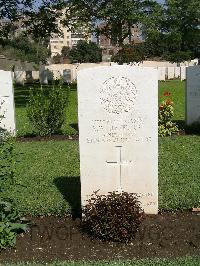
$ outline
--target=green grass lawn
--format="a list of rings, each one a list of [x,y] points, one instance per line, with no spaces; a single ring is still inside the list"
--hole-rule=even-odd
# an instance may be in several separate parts
[[[69,212],[71,207],[78,209],[80,201],[79,158],[78,141],[67,142],[63,141],[50,141],[48,142],[42,142],[20,143],[16,143],[16,150],[18,154],[17,175],[16,184],[10,192],[11,196],[16,203],[19,210],[26,214],[38,215],[61,214],[65,212]],[[199,164],[200,152],[200,137],[196,136],[179,136],[160,139],[159,144],[159,208],[165,210],[188,209],[194,207],[200,206],[200,187],[199,176],[200,168]]]
[[[148,260],[128,261],[124,262],[116,261],[110,262],[112,261],[106,262],[60,262],[48,263],[48,265],[53,266],[181,266],[199,266],[200,264],[200,258],[196,258],[188,257],[187,258],[169,259],[154,259]],[[16,264],[5,264],[5,266],[35,266],[46,265],[46,263],[42,264],[43,263],[20,263]]]
[[[184,120],[185,120],[185,82],[181,82],[180,80],[171,80],[173,81],[169,81],[161,82],[159,84],[159,99],[160,103],[165,97],[163,97],[163,92],[167,91],[171,93],[170,98],[173,100],[174,104],[174,110],[175,108],[174,116],[174,120],[179,120],[177,121]]]
[[[79,151],[78,142],[75,141],[69,142],[51,141],[47,142],[17,143],[16,150],[18,154],[19,162],[17,166],[17,171],[16,186],[9,192],[16,203],[19,210],[26,214],[38,215],[57,214],[65,213],[78,208],[80,203],[79,156]],[[199,161],[200,155],[200,136],[174,136],[174,137],[159,138],[159,208],[165,210],[188,209],[194,207],[200,206],[200,181],[199,183],[200,169]],[[160,97],[165,90],[169,91],[174,102],[175,108],[175,119],[180,121],[184,119],[185,89],[185,83],[177,81],[160,82]],[[20,94],[27,95],[21,88],[17,88],[15,93],[17,118],[17,125],[21,135],[29,129],[27,120],[25,113],[25,103],[28,96],[21,97]],[[77,101],[76,90],[72,89],[70,95],[70,100],[68,108],[68,115],[64,129],[66,133],[76,132],[69,124],[77,124]]]

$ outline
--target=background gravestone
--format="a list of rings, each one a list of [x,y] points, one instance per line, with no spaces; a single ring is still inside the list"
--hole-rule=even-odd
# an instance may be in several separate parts
[[[187,125],[190,125],[196,122],[200,123],[200,66],[191,66],[193,67],[188,67],[186,71],[186,75],[187,79],[186,84],[187,89],[186,90],[186,121]]]
[[[180,69],[181,81],[185,80],[186,78],[186,67],[185,66],[181,66]]]
[[[175,75],[175,68],[173,67],[168,67],[167,70],[167,78],[170,79],[174,79]]]
[[[84,205],[89,196],[94,192],[98,190],[100,194],[105,194],[112,191],[125,191],[139,194],[145,213],[157,214],[158,210],[158,139],[158,70],[155,68],[145,68],[126,66],[114,66],[112,67],[101,67],[93,69],[82,70],[78,72],[78,91],[80,144],[81,190],[82,204]]]
[[[32,74],[33,80],[39,80],[39,71],[32,71]]]
[[[16,131],[15,116],[15,109],[14,102],[13,85],[12,76],[11,72],[7,71],[0,71],[0,95],[1,111],[1,115],[3,115],[5,117],[1,120],[0,118],[0,127],[7,130],[8,131],[12,134],[15,135]]]
[[[26,71],[26,81],[28,82],[32,82],[33,80],[32,71]]]
[[[44,69],[43,67],[40,71],[39,75],[40,83],[40,84],[47,85],[48,83],[48,70]]]
[[[71,70],[70,69],[66,69],[64,70],[63,71],[63,81],[66,83],[71,83],[72,80],[71,75]]]
[[[175,78],[180,78],[180,69],[181,71],[180,67],[176,67],[174,68],[175,70]]]
[[[24,71],[17,70],[19,71],[14,71],[14,78],[17,85],[21,85],[24,86],[24,84],[26,77],[26,72]]]
[[[159,79],[161,81],[165,81],[166,77],[166,67],[158,67]]]

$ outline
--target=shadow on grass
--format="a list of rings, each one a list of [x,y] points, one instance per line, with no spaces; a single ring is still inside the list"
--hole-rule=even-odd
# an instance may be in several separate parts
[[[180,130],[185,130],[186,125],[184,120],[176,120],[172,121],[175,122]]]
[[[80,177],[73,177],[63,176],[61,177],[56,177],[54,180],[54,184],[55,184],[57,188],[63,196],[66,201],[70,204],[72,211],[72,215],[73,219],[80,218],[81,218],[81,188]]]
[[[200,134],[200,123],[195,123],[190,126],[186,125],[186,124],[185,120],[174,120],[174,121],[177,125],[179,129],[180,130],[184,132],[185,132],[186,135],[195,135],[199,136]]]
[[[78,134],[79,130],[78,123],[72,123],[74,124],[70,124],[70,128],[71,127],[77,131]]]

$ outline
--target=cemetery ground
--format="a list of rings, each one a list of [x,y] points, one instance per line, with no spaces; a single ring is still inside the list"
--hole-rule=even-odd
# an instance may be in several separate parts
[[[15,184],[10,194],[16,204],[19,211],[31,221],[30,230],[25,234],[18,237],[16,249],[9,249],[0,253],[0,261],[36,261],[45,262],[59,260],[84,260],[88,261],[107,260],[118,260],[145,259],[145,261],[135,263],[134,265],[200,265],[199,258],[184,258],[180,261],[174,261],[174,257],[194,256],[198,256],[200,249],[200,233],[199,228],[200,218],[199,213],[192,213],[191,208],[200,206],[199,158],[200,154],[199,145],[200,139],[198,135],[184,133],[185,83],[177,80],[159,83],[160,100],[164,91],[169,91],[174,102],[175,110],[175,119],[182,128],[182,133],[178,136],[159,138],[159,206],[160,214],[156,216],[147,216],[136,237],[130,244],[106,243],[91,239],[80,233],[77,227],[80,214],[80,184],[79,161],[79,150],[77,138],[78,133],[77,128],[77,98],[75,86],[71,87],[65,125],[63,129],[63,134],[44,141],[40,138],[33,136],[33,131],[26,116],[26,104],[28,100],[29,87],[15,87],[15,97],[18,137],[16,145],[16,151],[18,155],[18,160]],[[161,260],[156,262],[154,258],[173,257],[165,261]],[[112,265],[112,261],[108,264],[101,262],[96,265]],[[121,266],[122,261],[116,264]],[[73,219],[68,215],[72,213]],[[129,265],[128,261],[123,265]],[[150,258],[149,262],[146,258]]]

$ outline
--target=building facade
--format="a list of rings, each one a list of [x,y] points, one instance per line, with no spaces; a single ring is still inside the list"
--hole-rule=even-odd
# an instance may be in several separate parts
[[[62,53],[61,52],[63,47],[66,46],[70,48],[76,47],[77,44],[79,40],[91,41],[92,37],[91,36],[88,32],[88,30],[84,27],[79,28],[74,31],[70,31],[68,28],[61,25],[60,24],[60,29],[62,34],[61,36],[56,34],[53,35],[50,39],[50,43],[51,57]]]

